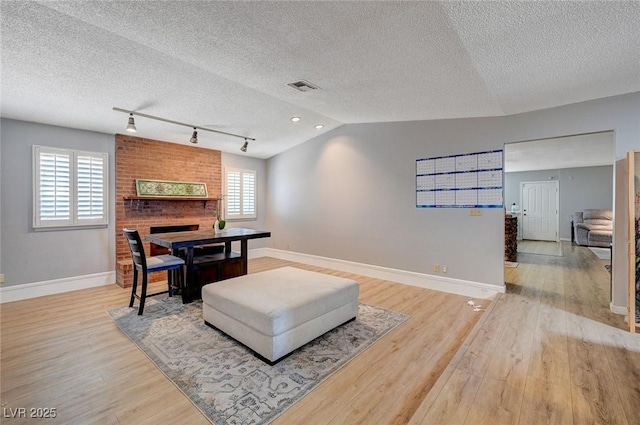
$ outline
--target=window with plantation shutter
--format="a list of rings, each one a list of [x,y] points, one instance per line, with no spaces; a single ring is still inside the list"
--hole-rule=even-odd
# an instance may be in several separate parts
[[[34,228],[41,228],[91,226],[108,224],[107,191],[107,182],[108,154],[77,151],[39,146],[33,146],[34,192]]]
[[[236,219],[254,219],[257,217],[256,198],[256,171],[231,168],[227,167],[225,170],[225,185],[226,191],[225,198],[225,219],[231,220]]]

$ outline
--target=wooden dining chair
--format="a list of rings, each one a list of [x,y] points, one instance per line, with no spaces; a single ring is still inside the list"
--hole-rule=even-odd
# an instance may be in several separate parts
[[[129,307],[133,307],[135,299],[139,298],[139,306],[138,315],[142,315],[144,308],[146,298],[167,293],[172,296],[173,289],[172,282],[176,279],[168,279],[168,290],[147,294],[148,276],[149,273],[164,271],[169,271],[169,273],[176,273],[181,286],[184,284],[184,268],[185,262],[182,258],[171,255],[161,255],[146,257],[143,244],[137,230],[132,230],[124,228],[123,231],[128,242],[132,257],[134,269],[132,290]],[[138,278],[142,273],[142,282],[140,295],[137,294]]]

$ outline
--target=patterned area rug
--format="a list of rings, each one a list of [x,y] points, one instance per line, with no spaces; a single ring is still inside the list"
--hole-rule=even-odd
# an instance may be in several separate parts
[[[328,377],[410,316],[361,303],[357,320],[342,325],[300,348],[274,366],[270,366],[255,357],[249,349],[224,334],[205,325],[202,316],[202,301],[183,305],[178,297],[148,301],[143,316],[138,316],[135,308],[122,307],[107,312],[119,327],[198,408],[216,425],[248,424],[268,424],[308,393]]]

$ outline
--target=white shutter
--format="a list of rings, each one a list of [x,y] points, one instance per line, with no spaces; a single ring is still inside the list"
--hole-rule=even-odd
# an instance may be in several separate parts
[[[38,174],[39,191],[37,199],[37,206],[41,220],[51,220],[70,221],[71,217],[70,207],[71,199],[71,171],[70,154],[54,152],[43,152],[39,155],[38,168]]]
[[[225,217],[230,219],[239,216],[241,212],[241,188],[240,171],[227,171],[227,183],[226,206],[227,210]]]
[[[105,215],[106,204],[105,193],[105,166],[103,158],[94,156],[84,155],[77,155],[77,216],[78,220],[101,220]]]
[[[255,173],[249,172],[244,172],[242,177],[242,214],[245,216],[254,216],[255,218],[256,212],[255,198],[256,186],[255,182],[256,178]]]

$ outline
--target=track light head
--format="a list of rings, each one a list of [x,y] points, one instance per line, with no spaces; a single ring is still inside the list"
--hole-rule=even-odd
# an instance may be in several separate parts
[[[194,126],[194,130],[190,140],[191,143],[196,144],[198,143],[197,132],[195,127]]]
[[[135,125],[134,118],[132,113],[130,113],[128,121],[128,124],[125,131],[133,133],[137,132],[137,129]]]
[[[248,147],[248,142],[246,138],[245,137],[245,141],[243,145],[240,149],[242,152],[246,152]]]

